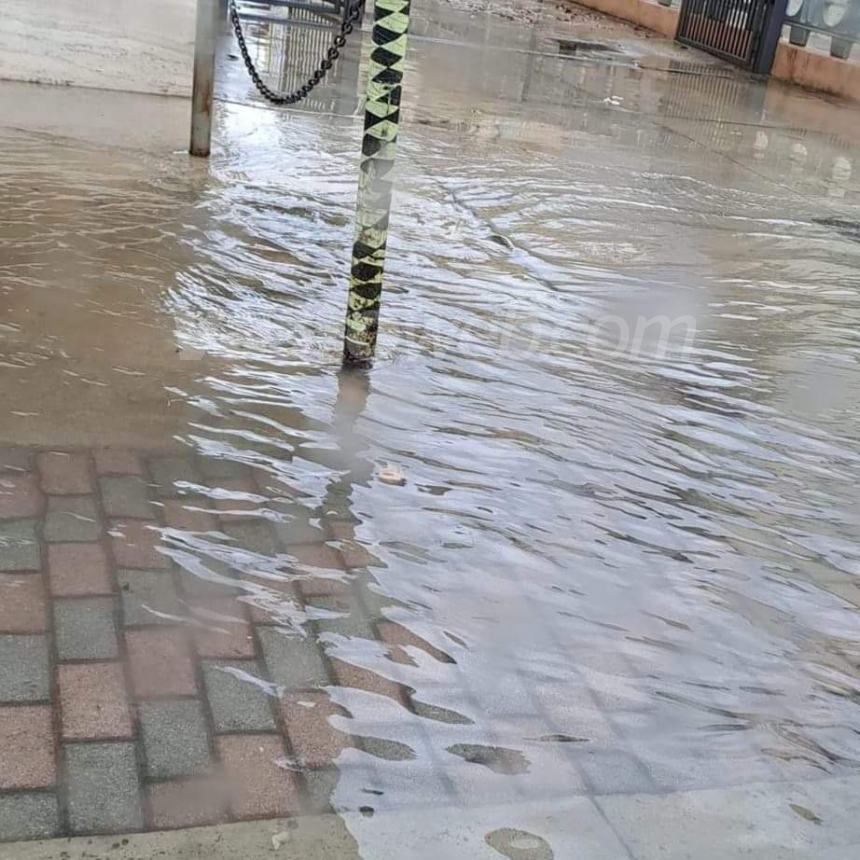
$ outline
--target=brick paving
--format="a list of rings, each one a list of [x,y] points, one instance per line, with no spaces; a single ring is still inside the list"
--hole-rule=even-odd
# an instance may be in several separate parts
[[[414,663],[408,652],[417,648],[441,660],[446,656],[381,615],[382,598],[372,612],[357,591],[352,566],[369,558],[349,544],[350,528],[335,517],[320,527],[280,489],[272,492],[265,475],[241,464],[199,457],[113,449],[53,451],[0,447],[0,841],[78,834],[115,833],[324,811],[337,780],[336,759],[351,746],[394,759],[401,745],[347,735],[329,721],[350,716],[329,698],[332,684],[352,686],[418,711],[409,687],[327,654],[325,636],[373,638],[393,668]],[[302,636],[290,619],[304,611]]]

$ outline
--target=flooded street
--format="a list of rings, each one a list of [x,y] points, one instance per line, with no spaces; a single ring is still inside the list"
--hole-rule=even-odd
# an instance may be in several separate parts
[[[858,108],[741,74],[715,59],[583,9],[572,14],[549,3],[501,3],[494,14],[467,2],[423,2],[414,12],[378,356],[369,376],[338,374],[361,130],[359,38],[353,39],[332,80],[301,110],[265,109],[225,41],[213,157],[205,164],[184,155],[182,101],[106,93],[98,122],[123,124],[121,144],[56,119],[53,88],[0,82],[0,103],[28,103],[26,122],[4,109],[0,133],[0,738],[25,752],[0,767],[0,841],[159,829],[307,813],[339,813],[350,836],[343,857],[682,858],[718,827],[722,856],[850,858],[856,849],[857,770],[860,766],[860,435],[860,157]],[[92,785],[93,769],[108,769],[111,785]]]

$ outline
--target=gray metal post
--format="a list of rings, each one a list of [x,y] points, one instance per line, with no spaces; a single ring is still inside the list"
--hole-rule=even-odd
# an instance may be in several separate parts
[[[191,156],[208,157],[210,153],[217,35],[219,26],[221,5],[220,0],[197,0],[197,8],[191,127],[190,152]]]

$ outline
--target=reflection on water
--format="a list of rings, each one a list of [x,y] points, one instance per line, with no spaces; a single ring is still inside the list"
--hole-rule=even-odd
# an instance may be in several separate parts
[[[670,47],[664,64],[559,57],[545,51],[545,32],[433,7],[418,21],[391,248],[380,359],[370,376],[337,373],[360,127],[348,118],[223,104],[209,174],[177,155],[163,160],[3,131],[0,228],[4,413],[0,436],[8,445],[90,450],[119,445],[138,452],[143,501],[134,509],[132,484],[99,483],[100,511],[116,543],[116,566],[152,573],[118,586],[144,596],[123,610],[129,628],[188,632],[204,675],[214,753],[230,766],[242,733],[287,738],[268,759],[300,786],[308,808],[360,809],[520,802],[584,793],[647,792],[845,774],[860,766],[858,660],[860,653],[858,517],[858,277],[856,149],[851,142],[769,114],[762,85],[686,73]],[[553,856],[541,836],[501,827],[486,837],[505,856]],[[455,66],[450,41],[478,35],[486,45]],[[238,690],[252,716],[231,716],[227,702]],[[693,336],[673,339],[671,323],[691,318]],[[143,554],[150,519],[161,553]],[[406,482],[382,480],[385,467],[401,469]],[[254,817],[234,799],[231,815]]]

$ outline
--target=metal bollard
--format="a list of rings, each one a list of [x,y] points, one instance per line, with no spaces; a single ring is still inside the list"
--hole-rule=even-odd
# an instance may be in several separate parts
[[[196,30],[191,123],[190,152],[191,156],[206,157],[210,156],[217,37],[222,4],[220,0],[197,0]]]
[[[376,0],[372,47],[369,64],[356,217],[356,224],[345,326],[343,360],[345,366],[369,366],[375,353],[392,191],[392,180],[398,132],[402,81],[409,23],[410,0]]]

